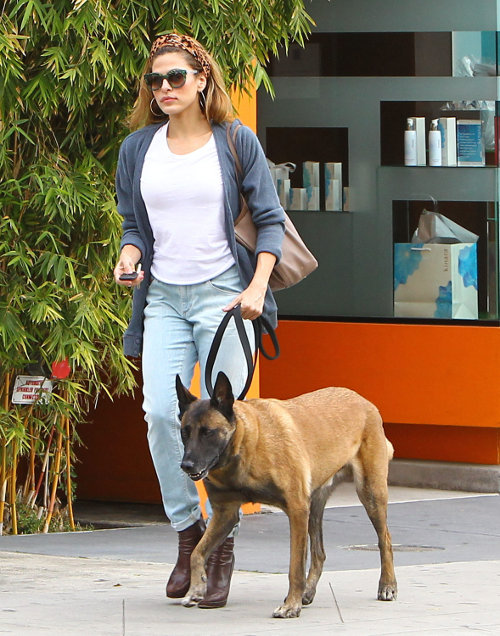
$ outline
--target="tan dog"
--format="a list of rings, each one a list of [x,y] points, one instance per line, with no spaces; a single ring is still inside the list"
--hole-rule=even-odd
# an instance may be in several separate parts
[[[377,533],[381,559],[381,574],[378,591],[378,600],[395,600],[397,592],[390,535],[386,524],[388,492],[387,485],[388,463],[392,456],[392,445],[386,440],[380,415],[375,406],[353,391],[343,388],[326,388],[288,400],[256,399],[235,402],[229,380],[223,373],[219,373],[211,400],[199,400],[186,389],[177,375],[177,391],[182,421],[181,431],[185,449],[181,468],[195,481],[203,478],[214,511],[209,527],[191,556],[191,585],[182,605],[193,606],[204,597],[206,588],[205,564],[210,554],[227,536],[238,521],[240,504],[247,502],[260,502],[280,507],[289,516],[290,544],[289,591],[284,603],[274,611],[273,617],[299,617],[302,605],[313,601],[325,558],[322,536],[322,520],[325,504],[333,489],[336,475],[345,465],[352,467],[358,495]],[[311,564],[307,579],[305,575],[308,533],[310,538]]]

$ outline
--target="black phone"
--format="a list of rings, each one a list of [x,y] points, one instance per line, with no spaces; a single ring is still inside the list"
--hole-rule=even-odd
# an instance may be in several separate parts
[[[134,281],[137,277],[138,276],[138,272],[137,271],[133,271],[133,272],[121,274],[119,278],[120,281]]]

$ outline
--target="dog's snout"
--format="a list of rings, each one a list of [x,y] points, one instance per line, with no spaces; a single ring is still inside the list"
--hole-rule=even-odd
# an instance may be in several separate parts
[[[183,458],[181,465],[181,469],[185,472],[189,474],[193,472],[194,467],[194,463],[192,459],[187,458]]]

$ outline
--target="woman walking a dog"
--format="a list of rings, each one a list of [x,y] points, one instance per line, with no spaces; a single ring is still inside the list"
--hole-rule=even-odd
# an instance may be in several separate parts
[[[123,338],[125,355],[142,356],[144,408],[148,431],[148,442],[160,486],[165,511],[178,536],[178,559],[165,589],[169,598],[184,598],[190,584],[190,556],[205,530],[195,481],[180,469],[183,452],[174,377],[179,374],[184,385],[189,387],[196,362],[201,364],[201,378],[213,337],[224,313],[238,304],[250,334],[252,320],[263,314],[275,326],[277,308],[267,283],[274,265],[279,258],[285,222],[261,146],[253,132],[242,125],[237,132],[236,147],[243,171],[240,187],[226,136],[227,126],[234,126],[233,110],[219,68],[207,51],[194,39],[173,33],[155,39],[140,84],[139,94],[130,120],[132,128],[141,127],[126,138],[120,149],[116,180],[118,211],[124,217],[120,256],[113,274],[118,285],[134,288],[132,318]],[[234,562],[232,535],[210,557],[207,566],[207,593],[198,606],[205,608],[221,607],[226,604]],[[214,371],[225,370],[237,395],[246,381],[246,361],[235,329],[226,331]],[[239,213],[239,187],[245,194],[258,234],[255,256],[235,242],[234,221]],[[202,386],[202,397],[207,397],[206,389]]]

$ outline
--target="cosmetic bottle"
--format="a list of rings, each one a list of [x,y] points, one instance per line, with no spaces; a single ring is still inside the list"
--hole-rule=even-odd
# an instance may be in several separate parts
[[[417,166],[417,133],[415,127],[415,120],[412,118],[407,118],[407,125],[406,129],[404,133],[404,164],[407,166]]]
[[[431,123],[429,134],[429,166],[442,166],[442,137],[441,132],[439,129],[439,119],[434,119]]]

